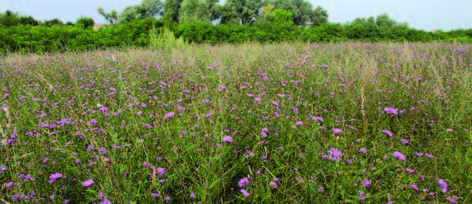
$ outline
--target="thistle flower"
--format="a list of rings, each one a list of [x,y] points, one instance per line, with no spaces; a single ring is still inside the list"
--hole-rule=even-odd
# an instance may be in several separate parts
[[[331,148],[328,152],[327,158],[334,161],[338,161],[342,158],[340,158],[342,153],[337,149],[335,148]]]
[[[371,185],[371,180],[370,180],[366,178],[363,180],[363,184],[361,184],[365,187],[370,187]]]
[[[397,115],[398,113],[398,107],[397,109],[389,107],[385,107],[387,108],[384,108],[384,111],[389,114],[393,115]]]
[[[332,129],[334,134],[337,135],[341,133],[342,132],[344,132],[342,130],[337,128],[334,128]]]
[[[245,189],[241,189],[241,191],[245,197],[249,197],[250,195]]]
[[[383,133],[390,137],[394,136],[392,135],[394,134],[387,130],[382,130]]]
[[[447,190],[448,186],[447,183],[442,179],[438,179],[438,181],[439,185],[442,190],[443,193],[447,193],[448,189]]]
[[[85,180],[82,184],[82,186],[87,187],[93,184],[95,182],[91,179],[87,180]]]
[[[161,167],[158,167],[156,170],[157,173],[161,176],[163,176],[165,173],[165,169]]]
[[[103,154],[101,155],[105,155],[107,151],[105,147],[100,147],[100,152]]]
[[[396,152],[393,153],[393,157],[399,160],[404,160],[407,158],[401,153],[396,151]]]
[[[238,186],[242,188],[246,186],[247,184],[248,186],[250,182],[248,178],[244,178],[242,179],[238,182]]]
[[[231,143],[233,140],[231,136],[224,136],[222,139],[223,142]]]
[[[164,119],[168,119],[174,116],[174,112],[171,112],[167,113],[164,117]]]

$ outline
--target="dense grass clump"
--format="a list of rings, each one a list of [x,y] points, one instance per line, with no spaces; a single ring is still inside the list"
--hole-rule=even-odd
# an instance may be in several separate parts
[[[0,142],[0,201],[14,203],[189,203],[421,203],[472,203],[472,130],[471,45],[461,44],[285,44],[263,45],[254,44],[207,46],[203,45],[152,51],[146,50],[104,51],[50,55],[10,55],[0,60]]]

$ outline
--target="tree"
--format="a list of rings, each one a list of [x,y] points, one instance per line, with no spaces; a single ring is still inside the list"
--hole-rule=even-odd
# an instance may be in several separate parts
[[[109,13],[105,13],[104,9],[102,8],[104,7],[99,7],[97,10],[99,14],[101,14],[106,20],[110,22],[110,24],[115,24],[117,22],[118,18],[116,10],[114,9]]]
[[[389,14],[382,14],[378,16],[377,15],[376,22],[379,27],[394,27],[397,23],[392,19],[387,15]]]
[[[313,26],[318,26],[324,23],[327,23],[328,21],[328,15],[327,11],[320,6],[318,6],[312,13],[312,14],[310,17],[311,22]]]
[[[275,11],[274,9],[272,16],[274,20],[275,23],[280,24],[291,24],[293,23],[292,14],[290,12],[280,9],[276,9]]]
[[[134,5],[128,6],[119,14],[118,19],[118,23],[124,23],[139,19],[145,19],[149,17],[155,17],[161,15],[162,15],[164,6],[160,0],[142,0],[141,4]]]
[[[182,3],[179,13],[179,22],[193,21],[204,22],[209,22],[210,20],[210,13],[208,3],[206,0],[183,0]]]
[[[46,20],[44,23],[45,26],[51,27],[55,25],[63,25],[63,22],[56,18],[55,18],[51,20]]]
[[[165,0],[164,4],[164,8],[163,19],[168,21],[175,22],[179,22],[179,12],[182,4],[182,0]]]
[[[262,9],[261,14],[257,20],[259,22],[272,22],[273,20],[274,5],[273,7],[270,3],[270,2],[268,3],[262,7]]]
[[[93,19],[89,17],[81,17],[77,19],[76,25],[78,26],[82,26],[84,29],[92,27],[93,29],[94,24],[95,24]]]
[[[259,15],[260,15],[263,4],[263,0],[228,0],[225,4],[223,9],[221,9],[221,13],[222,23],[227,22],[234,22],[239,20],[240,24],[252,24]]]
[[[292,17],[295,25],[304,25],[309,21],[311,20],[311,16],[313,16],[312,4],[304,0],[273,0],[274,7],[277,9],[282,9],[288,11],[292,13]]]
[[[6,11],[4,14],[0,14],[0,26],[16,26],[18,23],[18,14],[11,12],[13,11],[7,10]]]

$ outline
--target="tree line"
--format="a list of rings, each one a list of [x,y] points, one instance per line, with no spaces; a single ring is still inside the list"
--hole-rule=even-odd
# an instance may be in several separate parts
[[[74,22],[63,22],[57,19],[39,21],[30,16],[22,16],[8,10],[4,13],[0,13],[0,53],[13,52],[52,52],[70,50],[88,50],[100,48],[119,47],[141,47],[149,45],[151,28],[165,28],[171,31],[177,38],[181,37],[191,43],[206,43],[210,44],[227,43],[238,43],[252,41],[267,43],[298,40],[316,42],[362,41],[374,42],[385,41],[417,41],[424,42],[439,41],[448,42],[452,41],[467,42],[472,42],[472,29],[466,30],[461,29],[445,32],[440,31],[430,32],[410,28],[406,22],[397,22],[384,13],[376,17],[358,18],[345,24],[328,22],[328,14],[326,10],[319,6],[315,8],[305,0],[228,0],[222,5],[218,4],[217,0],[166,0],[162,2],[158,0],[144,0],[139,4],[129,6],[119,13],[115,9],[107,12],[101,7],[96,11],[111,24],[96,30],[92,29],[95,23],[92,18],[82,16]]]

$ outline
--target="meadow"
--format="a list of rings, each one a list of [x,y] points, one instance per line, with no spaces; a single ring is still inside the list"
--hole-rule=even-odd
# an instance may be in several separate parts
[[[0,202],[8,203],[472,203],[472,115],[472,57],[470,44],[449,43],[347,43],[315,44],[298,43],[222,45],[197,45],[161,50],[140,49],[69,52],[58,54],[10,54],[0,59]]]

